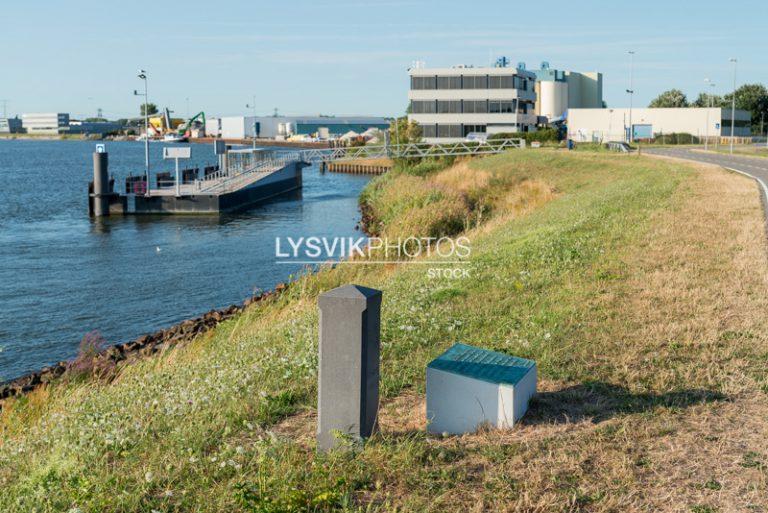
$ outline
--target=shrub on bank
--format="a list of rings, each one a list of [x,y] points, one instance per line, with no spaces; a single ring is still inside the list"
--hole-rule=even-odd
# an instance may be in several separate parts
[[[466,218],[470,214],[466,199],[457,192],[445,187],[441,187],[424,177],[395,172],[379,178],[365,190],[360,199],[360,204],[366,218],[366,230],[373,235],[395,238],[400,237],[405,238],[420,234],[437,237],[458,233],[464,227]]]
[[[552,198],[554,194],[546,183],[534,180],[511,181],[509,175],[502,175],[473,165],[474,160],[462,159],[450,166],[439,168],[440,162],[427,162],[420,164],[421,173],[412,173],[413,169],[395,171],[377,178],[366,188],[360,198],[360,203],[366,231],[372,235],[385,236],[391,239],[413,237],[436,237],[453,236],[468,228],[479,225],[496,212],[518,213]]]
[[[689,133],[672,133],[668,134],[655,134],[655,138],[649,142],[653,144],[666,144],[675,145],[694,144],[698,144],[701,142],[700,138]]]
[[[534,142],[557,142],[561,140],[560,134],[558,130],[554,128],[544,128],[533,132],[514,132],[516,133],[505,132],[493,134],[488,137],[490,141],[495,140],[521,138],[525,140],[527,143]]]

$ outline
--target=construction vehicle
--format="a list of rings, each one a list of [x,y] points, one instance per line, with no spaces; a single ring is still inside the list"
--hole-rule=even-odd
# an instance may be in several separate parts
[[[204,112],[201,111],[197,114],[185,122],[178,126],[177,131],[177,136],[187,138],[192,137],[193,133],[191,132],[196,128],[200,127],[204,129],[205,128],[206,120]]]

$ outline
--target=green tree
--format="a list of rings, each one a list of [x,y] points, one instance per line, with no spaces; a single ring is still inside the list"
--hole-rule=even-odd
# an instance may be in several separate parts
[[[689,103],[685,94],[680,89],[671,89],[662,93],[649,104],[649,107],[654,108],[674,108],[689,107]]]
[[[145,116],[145,104],[146,106],[148,116],[149,115],[157,114],[158,113],[158,109],[155,103],[147,103],[147,104],[142,103],[140,107],[140,114],[141,116]]]
[[[723,106],[724,101],[722,97],[718,95],[712,95],[705,93],[700,93],[696,99],[691,105],[693,107],[705,108],[712,107],[719,107]]]
[[[410,122],[405,115],[394,120],[390,123],[389,134],[391,144],[402,144],[421,141],[422,133],[421,127],[417,123],[412,121]]]
[[[737,109],[745,110],[751,112],[751,124],[753,132],[758,132],[760,128],[761,120],[768,121],[768,91],[764,85],[760,84],[744,84],[736,90],[735,95]],[[730,107],[732,104],[733,93],[725,95],[723,107]]]

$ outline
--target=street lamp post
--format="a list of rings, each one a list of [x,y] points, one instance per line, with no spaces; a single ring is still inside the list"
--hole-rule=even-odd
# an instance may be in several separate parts
[[[705,143],[704,147],[705,151],[708,150],[708,140],[710,132],[710,116],[709,118],[710,111],[713,105],[713,94],[708,94],[708,108],[707,112],[706,121],[707,126],[705,136]],[[715,85],[709,78],[705,78],[705,82],[714,90]]]
[[[633,99],[634,92],[633,79],[633,73],[634,59],[635,51],[628,51],[630,58],[630,88],[626,91],[630,96],[629,121],[629,134],[628,138],[630,145],[633,141],[633,126],[632,121]]]
[[[145,195],[149,197],[150,191],[150,169],[149,146],[149,128],[148,99],[148,95],[147,74],[145,70],[139,70],[138,78],[144,80],[144,103],[145,137],[145,165],[146,187]],[[134,95],[142,96],[142,94],[135,90]]]
[[[736,88],[737,58],[731,58],[729,62],[732,62],[734,66],[733,71],[733,86],[732,101],[731,126],[730,153],[733,154],[734,145],[735,129],[735,112],[736,92]]]
[[[252,104],[246,104],[246,108],[250,108],[253,109],[253,149],[256,150],[256,141],[257,133],[256,126],[257,128],[256,113],[256,95],[252,95]]]

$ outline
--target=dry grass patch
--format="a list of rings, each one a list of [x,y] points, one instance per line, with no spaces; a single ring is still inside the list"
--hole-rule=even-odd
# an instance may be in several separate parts
[[[445,187],[451,190],[466,194],[472,192],[477,192],[490,186],[492,175],[489,171],[480,169],[473,169],[470,160],[462,160],[447,169],[436,174],[431,181],[439,186]]]

